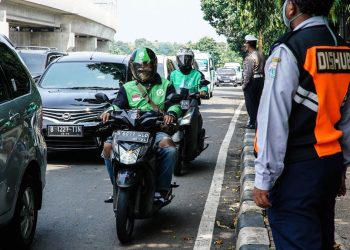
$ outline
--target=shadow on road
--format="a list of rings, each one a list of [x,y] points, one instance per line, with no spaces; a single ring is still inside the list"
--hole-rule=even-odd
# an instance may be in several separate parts
[[[52,152],[48,152],[48,164],[59,164],[63,165],[68,164],[66,165],[79,164],[103,164],[103,160],[100,156],[101,152],[97,150],[76,150],[72,151]]]

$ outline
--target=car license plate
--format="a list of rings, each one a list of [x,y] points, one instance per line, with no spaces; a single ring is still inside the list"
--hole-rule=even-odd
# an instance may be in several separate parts
[[[47,136],[54,137],[82,137],[83,135],[83,126],[71,125],[56,125],[54,126],[48,126],[47,129]]]
[[[189,100],[183,100],[180,102],[181,108],[182,109],[189,109]]]
[[[122,141],[134,142],[143,143],[148,143],[150,135],[150,133],[149,132],[131,131],[122,130],[118,130],[114,135],[117,140]]]
[[[229,83],[231,81],[229,80],[224,80],[225,83]]]

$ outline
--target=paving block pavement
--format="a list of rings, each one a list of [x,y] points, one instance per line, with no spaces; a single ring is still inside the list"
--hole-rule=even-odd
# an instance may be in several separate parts
[[[245,133],[241,158],[241,162],[240,195],[240,207],[237,219],[236,233],[237,235],[236,250],[268,250],[270,246],[270,241],[268,231],[265,224],[263,214],[263,209],[256,206],[253,200],[253,194],[255,171],[254,165],[253,144],[255,135],[254,130],[247,129]]]

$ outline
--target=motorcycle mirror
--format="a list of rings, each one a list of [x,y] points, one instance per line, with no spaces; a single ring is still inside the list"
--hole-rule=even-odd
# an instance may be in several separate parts
[[[205,79],[203,79],[202,81],[201,79],[200,86],[200,87],[204,87],[210,84],[210,81],[209,81]]]
[[[107,102],[105,103],[110,103],[110,101],[106,94],[102,93],[97,93],[95,96],[96,100],[102,103]]]

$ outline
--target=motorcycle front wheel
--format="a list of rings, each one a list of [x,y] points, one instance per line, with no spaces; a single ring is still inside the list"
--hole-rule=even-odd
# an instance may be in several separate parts
[[[119,189],[117,194],[116,215],[116,226],[117,234],[118,238],[121,243],[126,243],[131,241],[132,234],[134,226],[134,220],[135,220],[133,211],[134,209],[131,191],[129,190]]]
[[[177,147],[177,158],[176,163],[174,167],[173,172],[174,176],[181,176],[182,174],[183,161],[182,160],[183,143],[184,142],[180,142],[180,143]]]

